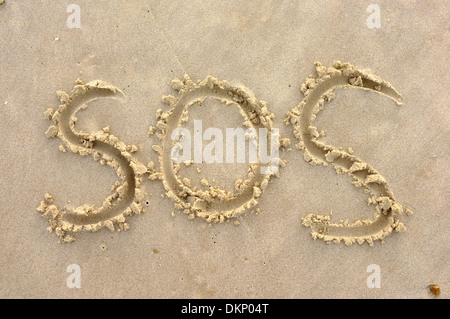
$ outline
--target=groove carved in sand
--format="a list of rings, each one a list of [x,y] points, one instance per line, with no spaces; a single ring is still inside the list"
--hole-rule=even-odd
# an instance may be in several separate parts
[[[361,244],[365,241],[372,245],[374,240],[381,240],[393,231],[405,231],[405,227],[398,219],[399,213],[412,214],[410,210],[405,208],[395,200],[393,193],[383,176],[367,163],[355,156],[341,149],[325,144],[318,140],[321,135],[313,125],[317,113],[322,110],[325,104],[335,97],[334,92],[335,88],[359,88],[380,93],[395,101],[398,106],[402,104],[401,96],[390,84],[376,76],[355,68],[348,63],[334,62],[331,67],[326,67],[316,62],[316,75],[310,75],[303,84],[301,89],[304,95],[304,100],[287,114],[285,121],[286,125],[293,124],[294,134],[299,141],[297,148],[303,150],[304,159],[312,165],[332,165],[338,174],[347,174],[351,176],[356,187],[363,187],[365,192],[369,194],[368,204],[376,207],[376,214],[374,220],[358,220],[350,225],[347,221],[332,224],[329,216],[309,214],[302,218],[302,225],[311,228],[311,232],[314,239],[319,238],[328,242],[343,242],[348,245],[357,242]]]
[[[272,138],[280,138],[271,133],[273,114],[268,111],[266,103],[258,100],[241,87],[235,87],[226,81],[220,81],[210,76],[203,81],[193,82],[186,74],[183,79],[174,79],[171,83],[173,89],[178,92],[178,97],[170,96],[164,96],[162,101],[171,108],[166,112],[158,110],[157,114],[158,122],[156,128],[151,128],[151,133],[156,135],[163,144],[152,146],[159,153],[160,165],[160,171],[149,176],[153,178],[158,178],[162,180],[168,196],[175,201],[175,207],[187,214],[189,218],[201,217],[210,222],[224,222],[255,206],[266,188],[271,177],[276,174],[271,173],[263,174],[260,169],[264,165],[259,161],[249,165],[247,179],[236,181],[235,193],[212,186],[206,191],[191,187],[190,182],[180,176],[178,172],[181,164],[174,164],[171,157],[171,153],[175,142],[171,140],[171,132],[187,120],[188,108],[195,103],[200,103],[206,98],[213,98],[223,103],[225,107],[230,104],[236,104],[239,108],[244,121],[243,125],[249,128],[254,128],[257,133],[259,128],[267,128],[267,141],[270,146]],[[261,136],[254,136],[249,139],[254,141]],[[282,162],[277,157],[273,161]]]
[[[147,172],[147,168],[132,158],[131,154],[137,150],[136,145],[126,145],[109,132],[109,127],[105,127],[100,132],[90,133],[75,130],[76,116],[77,112],[88,107],[89,102],[103,98],[123,99],[123,93],[116,88],[102,81],[94,81],[84,84],[79,79],[70,93],[57,91],[61,104],[57,110],[49,109],[44,113],[54,122],[44,134],[49,138],[58,137],[65,143],[59,147],[62,152],[69,150],[82,156],[90,155],[102,165],[108,165],[116,170],[118,176],[122,182],[117,181],[112,187],[113,193],[105,199],[100,208],[95,208],[87,204],[74,209],[68,208],[59,208],[54,204],[52,195],[47,194],[37,209],[48,221],[49,225],[48,230],[55,233],[59,237],[61,242],[70,242],[74,240],[74,233],[83,230],[95,231],[105,226],[111,230],[127,230],[129,226],[126,221],[126,217],[144,212],[142,201],[145,193],[140,189],[141,177]]]

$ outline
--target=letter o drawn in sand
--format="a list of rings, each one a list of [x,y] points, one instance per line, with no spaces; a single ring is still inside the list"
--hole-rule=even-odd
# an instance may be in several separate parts
[[[315,62],[317,76],[310,75],[302,85],[301,89],[305,99],[288,113],[285,119],[285,125],[293,124],[294,134],[299,141],[297,148],[303,150],[304,159],[312,165],[332,165],[338,174],[346,173],[351,176],[356,187],[363,187],[365,192],[369,194],[368,204],[376,205],[376,214],[374,220],[358,220],[351,225],[346,221],[332,224],[329,216],[310,214],[301,219],[303,225],[311,228],[311,232],[314,239],[319,238],[327,242],[343,242],[347,245],[357,242],[362,245],[365,241],[372,246],[374,240],[381,240],[394,230],[398,232],[406,230],[405,226],[396,218],[400,214],[413,214],[410,210],[405,208],[396,201],[393,194],[384,177],[368,164],[362,160],[345,151],[323,143],[317,139],[322,136],[312,124],[318,112],[323,109],[325,103],[334,98],[334,89],[339,88],[360,88],[380,93],[394,100],[400,106],[402,102],[401,97],[391,84],[376,76],[355,68],[350,64],[337,61],[330,67],[324,67],[319,62]]]
[[[125,230],[129,228],[125,217],[145,211],[141,203],[145,194],[139,188],[141,181],[141,176],[147,172],[147,167],[133,159],[131,153],[136,151],[137,147],[133,145],[126,145],[109,132],[109,127],[104,128],[98,132],[90,133],[75,130],[76,116],[77,112],[88,107],[89,102],[102,98],[123,99],[124,95],[120,90],[102,81],[94,81],[84,84],[79,79],[70,94],[63,91],[57,91],[61,104],[56,111],[49,107],[45,113],[53,122],[45,134],[47,138],[58,137],[65,143],[59,147],[62,152],[69,150],[82,156],[90,155],[102,165],[108,165],[116,170],[118,176],[123,182],[116,181],[112,188],[113,194],[106,198],[101,207],[97,209],[87,204],[73,209],[67,208],[59,209],[53,202],[53,197],[49,194],[45,194],[45,198],[37,209],[49,222],[48,230],[55,233],[59,237],[61,243],[74,241],[73,233],[83,230],[95,231],[105,226],[111,230]]]
[[[258,133],[260,128],[266,128],[268,145],[272,145],[271,139],[280,137],[271,133],[273,116],[268,110],[266,103],[258,100],[249,93],[245,88],[232,86],[228,81],[220,81],[210,76],[204,80],[194,83],[186,74],[183,79],[174,79],[171,83],[173,89],[179,93],[178,98],[171,96],[163,96],[163,103],[170,105],[170,110],[164,113],[160,112],[156,114],[158,119],[156,136],[162,141],[162,147],[154,145],[153,149],[159,153],[161,172],[159,177],[163,182],[167,195],[175,201],[175,207],[187,214],[190,219],[201,217],[210,222],[223,222],[232,218],[255,206],[266,187],[271,177],[275,173],[262,171],[263,165],[270,165],[274,162],[278,163],[279,157],[272,158],[270,164],[263,164],[259,159],[254,163],[249,163],[247,179],[239,182],[239,187],[235,187],[235,193],[211,186],[205,191],[193,188],[180,177],[172,159],[172,150],[174,142],[171,138],[171,133],[187,120],[188,108],[195,103],[200,103],[206,98],[216,99],[226,105],[236,103],[244,120],[243,125],[253,129],[258,136],[254,135],[248,139],[254,142],[261,137]]]

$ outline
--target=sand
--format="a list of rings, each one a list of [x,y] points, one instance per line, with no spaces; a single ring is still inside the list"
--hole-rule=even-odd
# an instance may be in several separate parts
[[[38,4],[28,1],[7,1],[0,5],[0,89],[2,153],[1,169],[0,296],[6,298],[449,298],[450,281],[448,220],[449,194],[449,115],[448,107],[449,65],[448,5],[442,2],[387,1],[379,4],[380,20],[372,13],[377,7],[360,0],[350,6],[341,1],[289,3],[269,2],[174,3],[146,4],[137,1],[117,2],[113,7],[91,1],[74,6],[69,2],[56,5],[47,0]],[[189,161],[175,164],[170,161],[172,147],[184,140],[172,141],[168,133],[177,126],[192,131],[199,119],[205,128],[278,128],[280,134],[272,136],[279,142],[279,170],[262,175],[260,164]],[[203,147],[217,155],[212,138],[203,141]]]

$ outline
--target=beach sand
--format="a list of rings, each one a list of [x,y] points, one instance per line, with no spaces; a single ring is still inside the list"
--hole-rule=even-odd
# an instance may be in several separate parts
[[[449,40],[448,4],[442,1],[384,1],[373,7],[367,1],[285,2],[274,1],[166,2],[151,4],[140,1],[83,1],[74,6],[72,1],[6,1],[0,7],[0,135],[1,139],[0,258],[0,298],[448,298],[450,287],[448,209],[450,205],[449,172]],[[243,96],[268,109],[263,117],[289,142],[278,152],[284,164],[268,183],[258,178],[251,193],[233,209],[246,202],[247,208],[226,216],[228,204],[218,205],[221,214],[212,216],[200,200],[186,210],[186,202],[171,193],[162,170],[158,145],[166,149],[159,122],[181,96],[185,73],[193,83],[214,77],[235,94],[228,104],[208,98],[209,91],[200,91],[184,126],[192,130],[194,119],[202,120],[204,132],[209,126],[221,129],[241,127],[243,120],[238,107]],[[353,76],[347,89],[335,87],[334,96],[317,114],[310,134],[330,146],[327,165],[311,165],[318,152],[308,151],[308,144],[298,145],[307,134],[294,134],[296,125],[285,125],[287,112],[303,111],[301,104],[314,87],[304,88],[317,75],[316,66],[331,67],[335,61],[351,64],[355,69],[389,83],[401,97],[401,107],[377,89],[360,89],[358,76]],[[200,189],[196,196],[212,196],[222,189],[231,190],[249,176],[248,163],[195,163],[181,166],[177,174],[192,188]],[[321,226],[310,226],[313,219],[351,225],[358,220],[371,220],[383,204],[393,233],[384,233],[382,240],[369,236],[360,243],[320,236]],[[89,87],[95,99],[76,113],[76,138],[67,142],[57,132],[71,132],[68,122],[61,130],[54,114],[66,97],[77,84],[78,90]],[[368,165],[389,196],[368,206],[372,190],[352,185],[352,174],[336,167],[333,157],[343,155],[359,165]],[[77,209],[88,218],[74,216],[88,225],[79,228],[64,223],[64,211]],[[123,208],[102,217],[114,195],[125,203]],[[84,135],[85,141],[72,151],[69,146]],[[428,286],[440,285],[440,294],[436,297]],[[392,214],[396,203],[402,206],[404,214]],[[120,91],[120,99],[103,98]],[[122,192],[123,180],[133,186]],[[346,228],[345,239],[355,232]]]

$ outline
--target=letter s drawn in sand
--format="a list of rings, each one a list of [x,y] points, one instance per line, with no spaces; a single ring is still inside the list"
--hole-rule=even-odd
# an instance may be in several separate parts
[[[321,142],[317,138],[321,135],[312,124],[318,112],[323,109],[325,103],[334,98],[334,89],[339,88],[360,88],[380,93],[390,98],[400,106],[402,102],[400,94],[387,82],[374,75],[358,69],[347,63],[336,61],[332,66],[327,68],[316,62],[317,77],[311,74],[303,84],[301,89],[305,97],[299,105],[288,112],[285,121],[286,125],[293,124],[294,134],[299,141],[297,148],[303,150],[304,159],[311,164],[332,165],[338,174],[346,173],[351,176],[356,187],[363,187],[370,196],[367,203],[375,205],[377,213],[374,220],[358,220],[354,223],[343,222],[332,224],[329,216],[310,214],[302,218],[302,225],[311,228],[311,232],[314,239],[319,238],[325,241],[338,243],[342,241],[349,246],[356,241],[360,244],[366,241],[369,245],[373,245],[373,240],[381,240],[393,231],[405,231],[405,226],[396,218],[400,214],[413,214],[410,210],[406,209],[395,200],[394,195],[383,176],[368,164],[352,154]]]
[[[49,222],[48,230],[55,233],[59,238],[61,243],[74,241],[73,233],[83,230],[89,230],[94,231],[106,226],[111,230],[125,230],[130,227],[126,222],[126,216],[134,215],[145,211],[141,203],[145,194],[140,189],[141,176],[147,172],[147,168],[133,159],[131,153],[137,151],[137,147],[133,145],[126,145],[109,132],[109,127],[104,128],[98,132],[90,133],[75,130],[75,124],[77,120],[75,116],[77,112],[88,107],[89,102],[102,98],[121,99],[124,95],[120,90],[102,81],[94,81],[84,84],[78,79],[77,83],[70,93],[57,91],[61,104],[56,111],[50,108],[44,113],[54,122],[45,133],[47,138],[58,137],[65,143],[58,148],[65,153],[68,149],[83,156],[90,155],[102,165],[106,164],[115,169],[122,182],[116,181],[112,188],[113,194],[106,198],[101,207],[97,209],[89,205],[84,205],[74,209],[68,208],[59,209],[53,202],[53,197],[49,194],[45,194],[45,198],[37,209]]]

